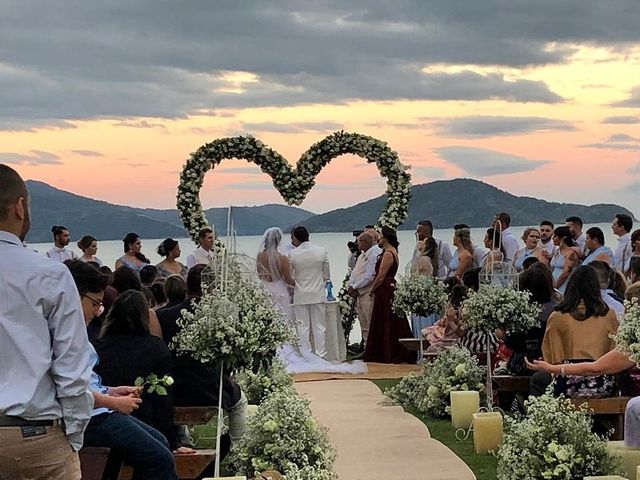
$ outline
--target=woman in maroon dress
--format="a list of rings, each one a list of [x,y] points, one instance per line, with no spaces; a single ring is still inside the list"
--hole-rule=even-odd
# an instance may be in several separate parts
[[[416,363],[416,353],[408,351],[399,342],[399,338],[412,338],[412,332],[406,317],[395,314],[392,309],[395,292],[395,277],[398,267],[398,255],[397,248],[399,244],[395,230],[383,226],[379,245],[383,250],[376,263],[376,276],[372,285],[372,295],[374,295],[373,313],[364,356],[365,362],[392,363]]]

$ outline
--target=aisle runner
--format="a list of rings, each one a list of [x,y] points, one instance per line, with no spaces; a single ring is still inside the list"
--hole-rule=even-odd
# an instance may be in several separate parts
[[[339,373],[325,373],[321,372],[315,373],[302,373],[294,375],[294,381],[299,382],[318,381],[340,379],[352,380],[359,379],[376,379],[401,378],[412,372],[416,372],[422,369],[422,365],[393,364],[366,363],[368,371],[361,374]]]
[[[476,480],[473,472],[450,450],[440,442],[431,438],[424,424],[398,406],[381,406],[377,404],[384,399],[377,385],[365,380],[331,380],[312,382],[296,383],[296,389],[311,401],[311,407],[317,420],[328,428],[330,440],[338,452],[336,470],[341,480],[395,480],[414,479],[437,480]]]

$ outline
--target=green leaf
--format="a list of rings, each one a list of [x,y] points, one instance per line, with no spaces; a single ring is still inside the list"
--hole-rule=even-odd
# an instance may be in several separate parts
[[[156,389],[157,388],[156,385],[152,385],[154,384],[150,385],[147,391],[149,393],[153,393]]]
[[[165,387],[161,385],[157,385],[156,387],[156,391],[158,395],[162,395],[163,396],[167,395],[167,391]]]
[[[144,377],[137,377],[135,380],[134,385],[136,386],[140,386],[144,384],[145,382],[143,378]]]

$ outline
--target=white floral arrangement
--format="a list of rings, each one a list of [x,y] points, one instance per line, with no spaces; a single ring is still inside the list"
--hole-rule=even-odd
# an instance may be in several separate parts
[[[300,205],[315,184],[315,178],[326,165],[334,158],[344,154],[353,154],[364,158],[370,163],[375,163],[381,176],[387,177],[386,204],[378,221],[378,225],[396,228],[407,218],[411,189],[409,169],[399,161],[397,153],[391,150],[385,142],[361,134],[338,131],[311,146],[298,160],[296,168],[292,169],[284,157],[252,136],[242,136],[218,139],[204,145],[191,155],[184,166],[180,178],[177,195],[177,207],[185,227],[195,241],[199,230],[208,226],[200,201],[200,193],[206,172],[217,166],[224,159],[237,158],[252,162],[272,178],[273,184],[286,202],[291,205]]]
[[[502,480],[562,480],[580,479],[586,476],[611,475],[622,473],[622,466],[618,459],[610,457],[607,451],[605,440],[592,432],[593,421],[586,407],[577,408],[565,397],[554,397],[549,390],[544,396],[532,397],[526,402],[527,415],[523,420],[505,415],[505,430],[504,441],[497,453],[497,479]]]
[[[273,392],[259,407],[257,412],[248,419],[245,435],[234,447],[231,453],[231,462],[239,474],[249,477],[266,470],[276,470],[284,475],[288,480],[291,478],[309,480],[332,480],[336,478],[333,468],[335,452],[327,438],[326,429],[318,425],[311,412],[308,401],[289,389]]]
[[[279,346],[294,339],[293,331],[274,307],[269,294],[249,281],[244,279],[236,269],[230,268],[229,276],[224,292],[220,290],[218,285],[204,289],[203,295],[192,312],[183,309],[178,323],[181,329],[172,342],[172,346],[178,354],[187,354],[205,364],[216,364],[223,362],[226,370],[252,369],[272,360]]]
[[[416,273],[411,273],[410,275],[403,277],[397,282],[393,304],[393,308],[396,313],[408,315],[413,314],[421,316],[428,316],[435,313],[442,313],[447,303],[448,297],[444,283],[434,278]]]
[[[355,299],[348,294],[348,286],[350,278],[350,273],[348,272],[343,280],[341,287],[337,296],[342,325],[347,345],[349,345],[348,340],[356,318],[355,309],[351,306],[355,304]]]
[[[521,291],[496,285],[481,285],[478,292],[470,292],[469,297],[461,304],[461,317],[465,325],[469,328],[492,332],[499,329],[509,332],[525,332],[539,324],[538,317],[542,308],[537,304],[530,301],[530,293],[526,291]]]
[[[256,372],[249,370],[245,370],[235,375],[235,378],[247,398],[248,404],[259,405],[271,394],[277,391],[293,388],[293,381],[292,377],[286,370],[285,366],[278,358],[274,358],[268,367],[261,365]]]
[[[629,301],[624,301],[624,313],[621,319],[621,323],[614,337],[616,345],[616,350],[629,355],[630,360],[640,364],[640,302],[636,297]]]
[[[418,412],[435,417],[442,417],[450,414],[450,391],[484,390],[483,384],[486,368],[478,364],[478,359],[470,354],[467,349],[458,347],[449,347],[439,354],[433,362],[425,364],[422,370],[418,373],[412,373],[405,377],[395,386],[385,391],[386,396],[405,407],[415,408]]]

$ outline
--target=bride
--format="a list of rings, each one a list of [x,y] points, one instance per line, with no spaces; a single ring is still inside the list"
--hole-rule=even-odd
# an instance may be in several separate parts
[[[280,312],[287,323],[295,330],[295,319],[291,302],[292,289],[295,283],[292,277],[290,265],[288,257],[281,252],[282,231],[276,227],[271,227],[264,232],[257,258],[257,272],[262,285],[270,294],[275,308]],[[290,373],[320,372],[341,373],[362,373],[367,371],[366,365],[362,362],[342,363],[332,363],[312,353],[302,354],[297,344],[288,344],[281,347],[278,354]]]

